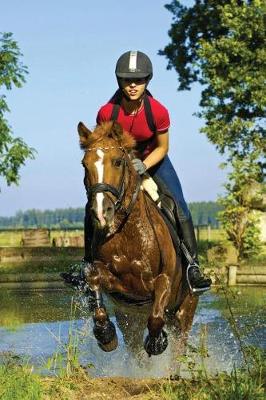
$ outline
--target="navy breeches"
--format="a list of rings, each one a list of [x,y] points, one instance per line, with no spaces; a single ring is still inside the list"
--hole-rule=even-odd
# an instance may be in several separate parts
[[[190,212],[187,205],[183,195],[182,188],[179,179],[173,166],[168,156],[166,155],[163,160],[153,167],[148,170],[149,174],[152,176],[160,178],[165,184],[169,190],[173,197],[176,203],[178,215],[180,222],[187,220],[191,218]]]

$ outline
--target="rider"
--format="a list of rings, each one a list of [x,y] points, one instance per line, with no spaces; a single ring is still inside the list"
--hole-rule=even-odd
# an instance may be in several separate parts
[[[181,233],[182,239],[189,253],[191,261],[187,273],[188,283],[194,291],[200,291],[209,290],[211,283],[211,279],[203,276],[199,268],[197,253],[197,246],[191,214],[184,199],[179,179],[168,156],[169,132],[170,121],[167,109],[158,101],[151,96],[147,89],[148,84],[153,75],[153,69],[152,64],[148,56],[142,52],[138,51],[128,51],[121,55],[116,64],[115,72],[119,88],[115,94],[106,104],[102,106],[98,112],[97,119],[98,124],[111,120],[117,120],[122,126],[127,131],[136,139],[137,145],[137,149],[140,153],[140,157],[133,160],[134,167],[141,176],[147,171],[152,177],[161,179],[166,185],[175,200],[177,216]]]

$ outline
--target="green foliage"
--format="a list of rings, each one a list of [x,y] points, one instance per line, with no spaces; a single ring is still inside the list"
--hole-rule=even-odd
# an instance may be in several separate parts
[[[265,119],[266,98],[265,93],[266,65],[266,3],[262,0],[198,0],[190,7],[183,6],[179,1],[174,0],[165,7],[174,14],[174,21],[169,32],[171,43],[158,53],[168,58],[168,68],[175,68],[179,76],[179,90],[190,89],[192,82],[198,82],[203,85],[200,104],[201,110],[197,115],[206,121],[205,125],[201,130],[220,153],[226,155],[226,165],[233,168],[228,177],[229,181],[226,185],[226,195],[219,203],[225,208],[220,215],[230,239],[236,247],[241,257],[258,251],[258,230],[256,226],[256,218],[252,212],[252,204],[244,200],[244,191],[248,192],[253,182],[263,182],[265,164],[264,157],[266,148]]]
[[[43,392],[41,383],[40,378],[33,374],[31,370],[25,366],[17,364],[17,360],[15,359],[9,358],[4,364],[0,365],[0,398],[3,400],[41,400]]]
[[[171,41],[164,49],[159,51],[159,54],[165,56],[168,60],[168,69],[174,68],[178,74],[179,86],[179,90],[188,90],[193,82],[197,81],[204,84],[205,82],[202,72],[197,64],[200,60],[198,53],[200,38],[210,42],[215,38],[227,33],[227,29],[221,26],[220,16],[217,12],[217,4],[224,4],[229,2],[226,0],[222,1],[212,0],[199,0],[191,7],[183,6],[181,1],[173,0],[170,4],[164,5],[173,15],[173,22],[168,33]]]
[[[221,26],[227,29],[227,34],[214,39],[210,42],[203,39],[199,41],[198,55],[200,59],[199,64],[208,88],[203,90],[201,102],[202,110],[200,116],[206,120],[207,124],[202,130],[221,153],[229,149],[229,160],[236,155],[244,157],[249,154],[256,152],[258,161],[265,150],[265,132],[263,124],[263,118],[265,114],[266,98],[265,94],[266,62],[266,26],[264,20],[266,16],[266,7],[264,2],[259,0],[250,2],[243,1],[241,5],[235,0],[231,0],[226,4],[222,6],[218,4],[216,8],[221,20]]]
[[[235,157],[232,161],[232,170],[228,176],[228,182],[225,186],[226,192],[225,196],[220,198],[220,203],[224,208],[219,214],[219,218],[228,235],[229,240],[231,240],[238,252],[238,256],[240,259],[257,254],[261,248],[261,244],[259,236],[260,232],[258,226],[258,216],[253,209],[254,196],[260,196],[260,193],[256,192],[253,197],[249,195],[254,180],[257,176],[259,168],[258,164],[255,162],[256,156],[253,152],[250,156],[243,159],[240,157]]]
[[[1,93],[0,98],[0,177],[2,176],[6,181],[9,186],[11,183],[18,184],[19,180],[19,171],[21,166],[25,164],[26,158],[34,159],[34,149],[27,146],[21,138],[12,136],[12,130],[5,117],[5,113],[10,111],[7,104],[5,95]],[[20,88],[25,81],[25,76],[28,72],[26,67],[21,63],[20,59],[22,55],[16,41],[13,40],[11,33],[0,33],[0,88],[4,88],[7,90],[11,90],[13,86]]]
[[[206,125],[202,130],[221,153],[229,149],[231,157],[235,152],[244,156],[254,150],[258,150],[261,154],[265,148],[265,132],[262,119],[265,115],[266,97],[264,93],[266,72],[266,27],[265,23],[266,7],[262,0],[247,1],[237,0],[197,0],[193,6],[189,8],[174,0],[165,7],[174,14],[174,21],[169,32],[171,43],[158,53],[168,58],[168,68],[175,68],[179,76],[179,90],[189,89],[192,82],[197,81],[204,85],[201,100],[202,111],[199,115],[206,120]]]

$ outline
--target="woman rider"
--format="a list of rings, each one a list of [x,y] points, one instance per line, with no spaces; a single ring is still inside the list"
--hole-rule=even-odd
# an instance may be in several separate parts
[[[211,284],[211,280],[203,276],[200,271],[197,258],[197,245],[191,215],[184,199],[180,182],[168,156],[169,133],[168,132],[170,124],[169,115],[167,109],[159,102],[151,96],[147,89],[148,83],[152,79],[153,73],[152,63],[147,55],[139,51],[128,51],[120,56],[117,62],[115,71],[119,89],[109,102],[101,107],[97,116],[97,124],[111,120],[117,120],[125,130],[129,132],[136,140],[138,149],[142,157],[133,159],[133,164],[137,172],[142,175],[147,171],[152,177],[161,179],[170,191],[176,203],[177,216],[183,241],[193,260],[188,270],[188,280],[191,287],[194,291],[201,291],[208,290]],[[90,259],[89,255],[85,253],[85,258]],[[85,230],[85,242],[87,242],[86,237],[86,227]]]

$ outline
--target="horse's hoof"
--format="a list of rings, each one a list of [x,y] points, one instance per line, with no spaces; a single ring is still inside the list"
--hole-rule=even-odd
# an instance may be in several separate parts
[[[168,345],[167,333],[166,333],[163,329],[158,337],[154,337],[149,335],[147,336],[144,343],[144,347],[149,356],[162,354],[164,352]]]
[[[114,324],[109,320],[107,320],[105,324],[101,324],[96,321],[93,330],[94,335],[98,342],[98,345],[105,351],[110,351],[114,350],[117,346],[112,348],[115,345],[115,340],[117,341],[116,329],[115,328]],[[104,348],[109,348],[110,346],[111,350],[104,350]],[[113,344],[111,343],[114,342]]]
[[[104,344],[103,344],[98,341],[98,345],[102,350],[106,352],[110,352],[116,349],[118,345],[118,341],[117,336],[116,334],[115,336],[111,342]]]

